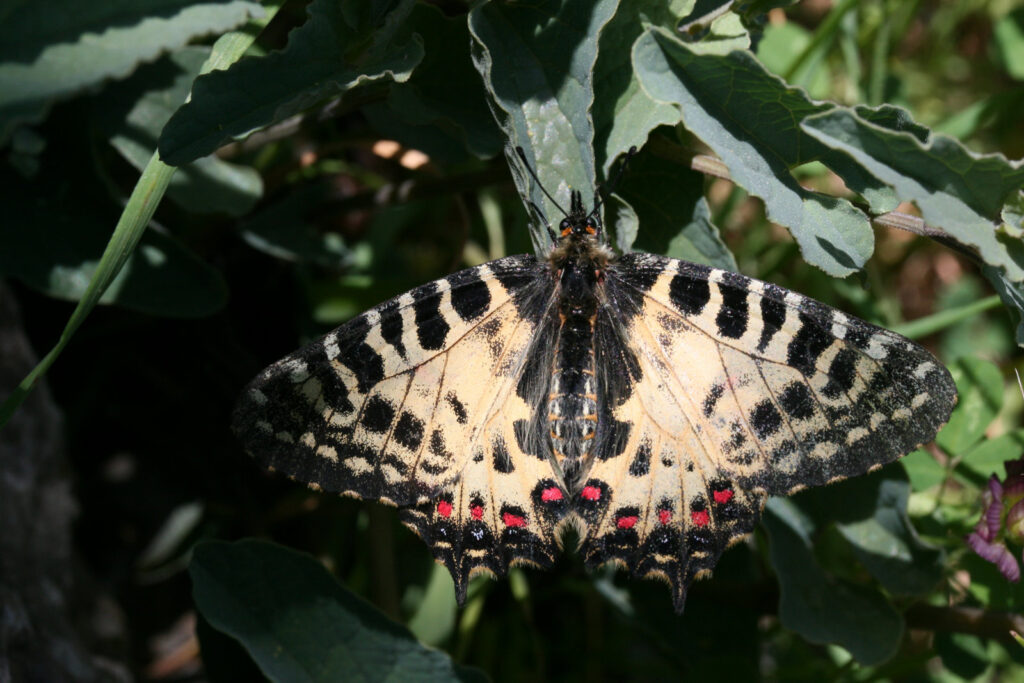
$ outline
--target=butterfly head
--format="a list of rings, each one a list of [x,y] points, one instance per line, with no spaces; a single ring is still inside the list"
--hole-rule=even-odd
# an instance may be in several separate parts
[[[559,225],[559,243],[569,240],[579,241],[583,240],[587,241],[600,240],[602,236],[602,227],[597,214],[597,208],[588,213],[583,206],[581,192],[573,190],[571,194],[571,203],[569,212]]]
[[[548,258],[560,274],[570,260],[584,269],[593,270],[596,276],[600,280],[600,273],[615,255],[605,243],[605,237],[598,213],[598,206],[589,212],[584,208],[581,192],[573,190],[571,194],[570,210],[559,224],[559,229]]]

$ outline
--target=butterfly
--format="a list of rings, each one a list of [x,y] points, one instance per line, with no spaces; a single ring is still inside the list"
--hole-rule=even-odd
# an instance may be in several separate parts
[[[955,386],[946,368],[922,346],[782,287],[716,268],[648,253],[615,253],[608,245],[596,208],[588,213],[577,190],[546,256],[509,256],[427,283],[377,306],[267,368],[244,390],[233,417],[234,432],[257,462],[317,489],[398,506],[403,523],[417,533],[452,574],[459,603],[464,602],[469,579],[480,572],[503,576],[512,565],[553,566],[566,527],[575,528],[587,567],[616,563],[637,576],[667,580],[677,612],[682,612],[690,582],[710,573],[724,549],[751,533],[768,498],[870,472],[931,440],[956,404]]]

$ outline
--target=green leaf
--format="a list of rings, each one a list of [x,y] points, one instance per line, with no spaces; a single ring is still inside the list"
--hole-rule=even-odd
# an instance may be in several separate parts
[[[816,152],[826,150],[800,131],[798,122],[811,114],[831,109],[832,105],[812,103],[803,92],[788,87],[746,52],[735,52],[725,56],[701,55],[663,29],[651,29],[637,40],[632,54],[643,89],[655,100],[678,105],[685,127],[711,147],[727,166],[733,181],[764,201],[768,218],[788,227],[799,244],[805,259],[833,276],[846,276],[862,266],[873,250],[874,236],[867,217],[846,201],[804,190],[791,175],[790,168],[813,159]]]
[[[321,102],[372,86],[405,81],[424,55],[418,37],[405,44],[394,42],[394,36],[413,6],[412,0],[398,0],[368,4],[363,0],[315,0],[307,8],[309,19],[305,24],[291,33],[286,49],[266,56],[245,58],[225,71],[214,71],[195,80],[191,101],[174,113],[161,135],[159,146],[161,157],[166,163],[178,166],[210,153],[229,140],[243,138],[253,132],[308,109]]]
[[[455,665],[447,655],[419,644],[407,628],[388,619],[383,613],[342,587],[323,567],[311,557],[274,544],[255,540],[245,540],[234,543],[205,542],[197,546],[189,568],[196,606],[213,627],[238,639],[266,676],[275,681],[435,681],[484,680],[480,672]]]
[[[154,154],[146,166],[132,191],[87,287],[55,345],[7,397],[0,407],[0,430],[4,427],[38,381],[48,370],[66,347],[77,330],[125,264],[139,242],[169,184],[175,169],[164,164]],[[212,53],[203,70],[223,67],[237,59],[252,43],[260,27],[260,20],[253,20],[245,27],[250,30],[231,31],[216,40]]]
[[[960,677],[964,680],[973,680],[980,676],[988,669],[991,663],[984,642],[975,635],[957,633],[935,633],[934,648],[941,658],[943,666],[950,672]]]
[[[957,387],[959,401],[948,422],[935,438],[938,445],[952,455],[962,455],[983,436],[986,429],[1001,409],[1003,401],[1003,379],[998,367],[989,361],[970,357],[964,357],[957,360],[950,370]]]
[[[410,619],[407,624],[411,632],[422,642],[436,647],[450,638],[455,628],[458,608],[456,600],[455,589],[451,575],[443,565],[435,563],[432,568],[430,578],[416,612]]]
[[[821,503],[826,503],[839,531],[850,543],[857,557],[873,576],[891,593],[902,595],[924,595],[931,591],[941,579],[944,556],[942,550],[924,543],[919,537],[908,516],[907,507],[911,486],[904,472],[893,466],[877,472],[843,482],[835,486],[814,491]]]
[[[780,621],[785,627],[795,631],[814,644],[836,643],[849,651],[861,664],[869,666],[883,662],[898,651],[904,627],[902,618],[880,593],[835,579],[824,572],[813,556],[811,536],[815,524],[789,499],[771,498],[767,504],[763,521],[770,537],[770,557],[779,579],[781,592],[779,610]]]
[[[947,475],[946,469],[937,461],[935,457],[926,451],[919,449],[905,456],[900,461],[910,481],[913,491],[924,491],[940,484],[946,479]]]
[[[280,199],[263,205],[240,224],[239,228],[243,238],[250,246],[276,258],[302,263],[311,263],[323,267],[338,270],[349,264],[350,253],[341,236],[333,232],[325,232],[309,218],[337,195],[332,180],[324,178],[295,187]]]
[[[423,151],[438,160],[458,160],[468,152],[478,158],[490,158],[502,151],[503,140],[488,107],[480,76],[473,67],[470,55],[470,40],[465,17],[447,18],[436,6],[417,4],[396,35],[396,42],[403,43],[413,41],[413,32],[423,40],[425,56],[407,81],[393,85],[385,102],[366,106],[363,111],[378,130],[407,145]]]
[[[508,142],[506,151],[520,197],[542,208],[547,219],[560,216],[562,212],[546,198],[529,176],[514,152],[514,146],[521,146],[544,187],[566,205],[570,189],[582,191],[584,202],[592,201],[596,177],[593,124],[589,113],[594,102],[592,74],[597,57],[597,36],[616,10],[617,0],[544,0],[533,3],[487,3],[476,6],[469,14],[473,58],[491,102],[493,112]],[[538,254],[550,240],[539,220],[531,223],[531,237]]]
[[[985,480],[995,473],[1000,479],[1005,479],[1006,474],[1004,465],[1006,461],[1015,460],[1024,456],[1024,429],[1017,429],[995,438],[984,440],[971,449],[963,456],[960,465],[974,472]]]
[[[672,26],[692,11],[696,0],[674,0],[667,2],[656,0],[645,0],[640,2],[623,3],[600,35],[598,59],[594,69],[594,92],[593,115],[596,132],[595,147],[599,166],[606,177],[615,158],[634,146],[643,147],[650,132],[663,125],[676,123],[679,118],[678,111],[671,105],[654,101],[642,90],[631,60],[631,45],[643,32],[647,21],[664,26]]]
[[[77,0],[47,0],[43,2],[25,2],[4,11],[0,27],[0,144],[5,143],[18,124],[40,122],[53,103],[100,84],[105,80],[126,77],[141,63],[152,60],[162,53],[185,45],[194,38],[226,31],[242,24],[253,16],[263,16],[263,10],[258,2],[247,0],[210,1],[184,0],[112,0],[84,3]]]
[[[201,47],[186,47],[151,65],[144,66],[120,87],[110,88],[107,94],[96,102],[98,124],[105,130],[113,147],[133,166],[141,171],[154,153],[163,126],[178,107],[188,96],[192,82],[209,56],[211,50]],[[222,212],[234,216],[244,215],[250,211],[261,196],[263,187],[260,175],[252,168],[226,162],[211,155],[181,167],[172,179],[167,192],[169,197],[183,208],[197,213]]]
[[[636,249],[708,264],[733,271],[737,270],[735,259],[720,238],[718,230],[711,222],[710,211],[703,193],[704,180],[701,174],[682,165],[678,161],[664,158],[654,151],[645,148],[632,160],[620,186],[619,193],[635,213],[640,227],[635,244]]]
[[[894,187],[902,200],[914,201],[928,224],[942,229],[961,243],[976,248],[983,262],[1001,269],[1012,282],[1020,282],[1024,277],[1024,245],[1018,240],[1002,238],[995,228],[1004,205],[1024,184],[1024,163],[1007,161],[1002,155],[977,155],[953,139],[939,134],[923,140],[920,127],[909,121],[907,114],[892,119],[893,107],[884,107],[885,119],[874,115],[880,111],[858,106],[855,110],[836,109],[805,118],[800,127],[823,144],[848,155],[877,178]]]

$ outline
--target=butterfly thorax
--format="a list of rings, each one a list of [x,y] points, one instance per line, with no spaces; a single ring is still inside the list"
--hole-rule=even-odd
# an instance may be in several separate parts
[[[604,277],[604,270],[613,254],[600,240],[597,219],[584,213],[574,200],[573,211],[561,224],[561,237],[548,258],[558,282],[557,295],[557,308],[560,324],[554,355],[548,398],[548,418],[552,450],[569,489],[577,489],[594,442],[598,418],[597,391],[595,378],[594,329]]]

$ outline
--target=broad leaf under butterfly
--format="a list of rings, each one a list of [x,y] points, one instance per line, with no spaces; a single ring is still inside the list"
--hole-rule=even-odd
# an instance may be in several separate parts
[[[925,349],[900,336],[780,287],[716,268],[645,253],[614,254],[605,244],[599,221],[574,192],[571,210],[546,257],[512,256],[459,272],[391,299],[265,369],[245,390],[236,410],[233,429],[258,462],[318,489],[397,505],[403,522],[419,534],[454,577],[458,599],[463,602],[469,578],[481,571],[501,576],[513,565],[552,566],[567,525],[576,529],[587,566],[618,562],[636,576],[666,579],[680,613],[692,579],[708,574],[725,548],[752,531],[768,498],[875,470],[932,439],[957,400],[950,373]]]

